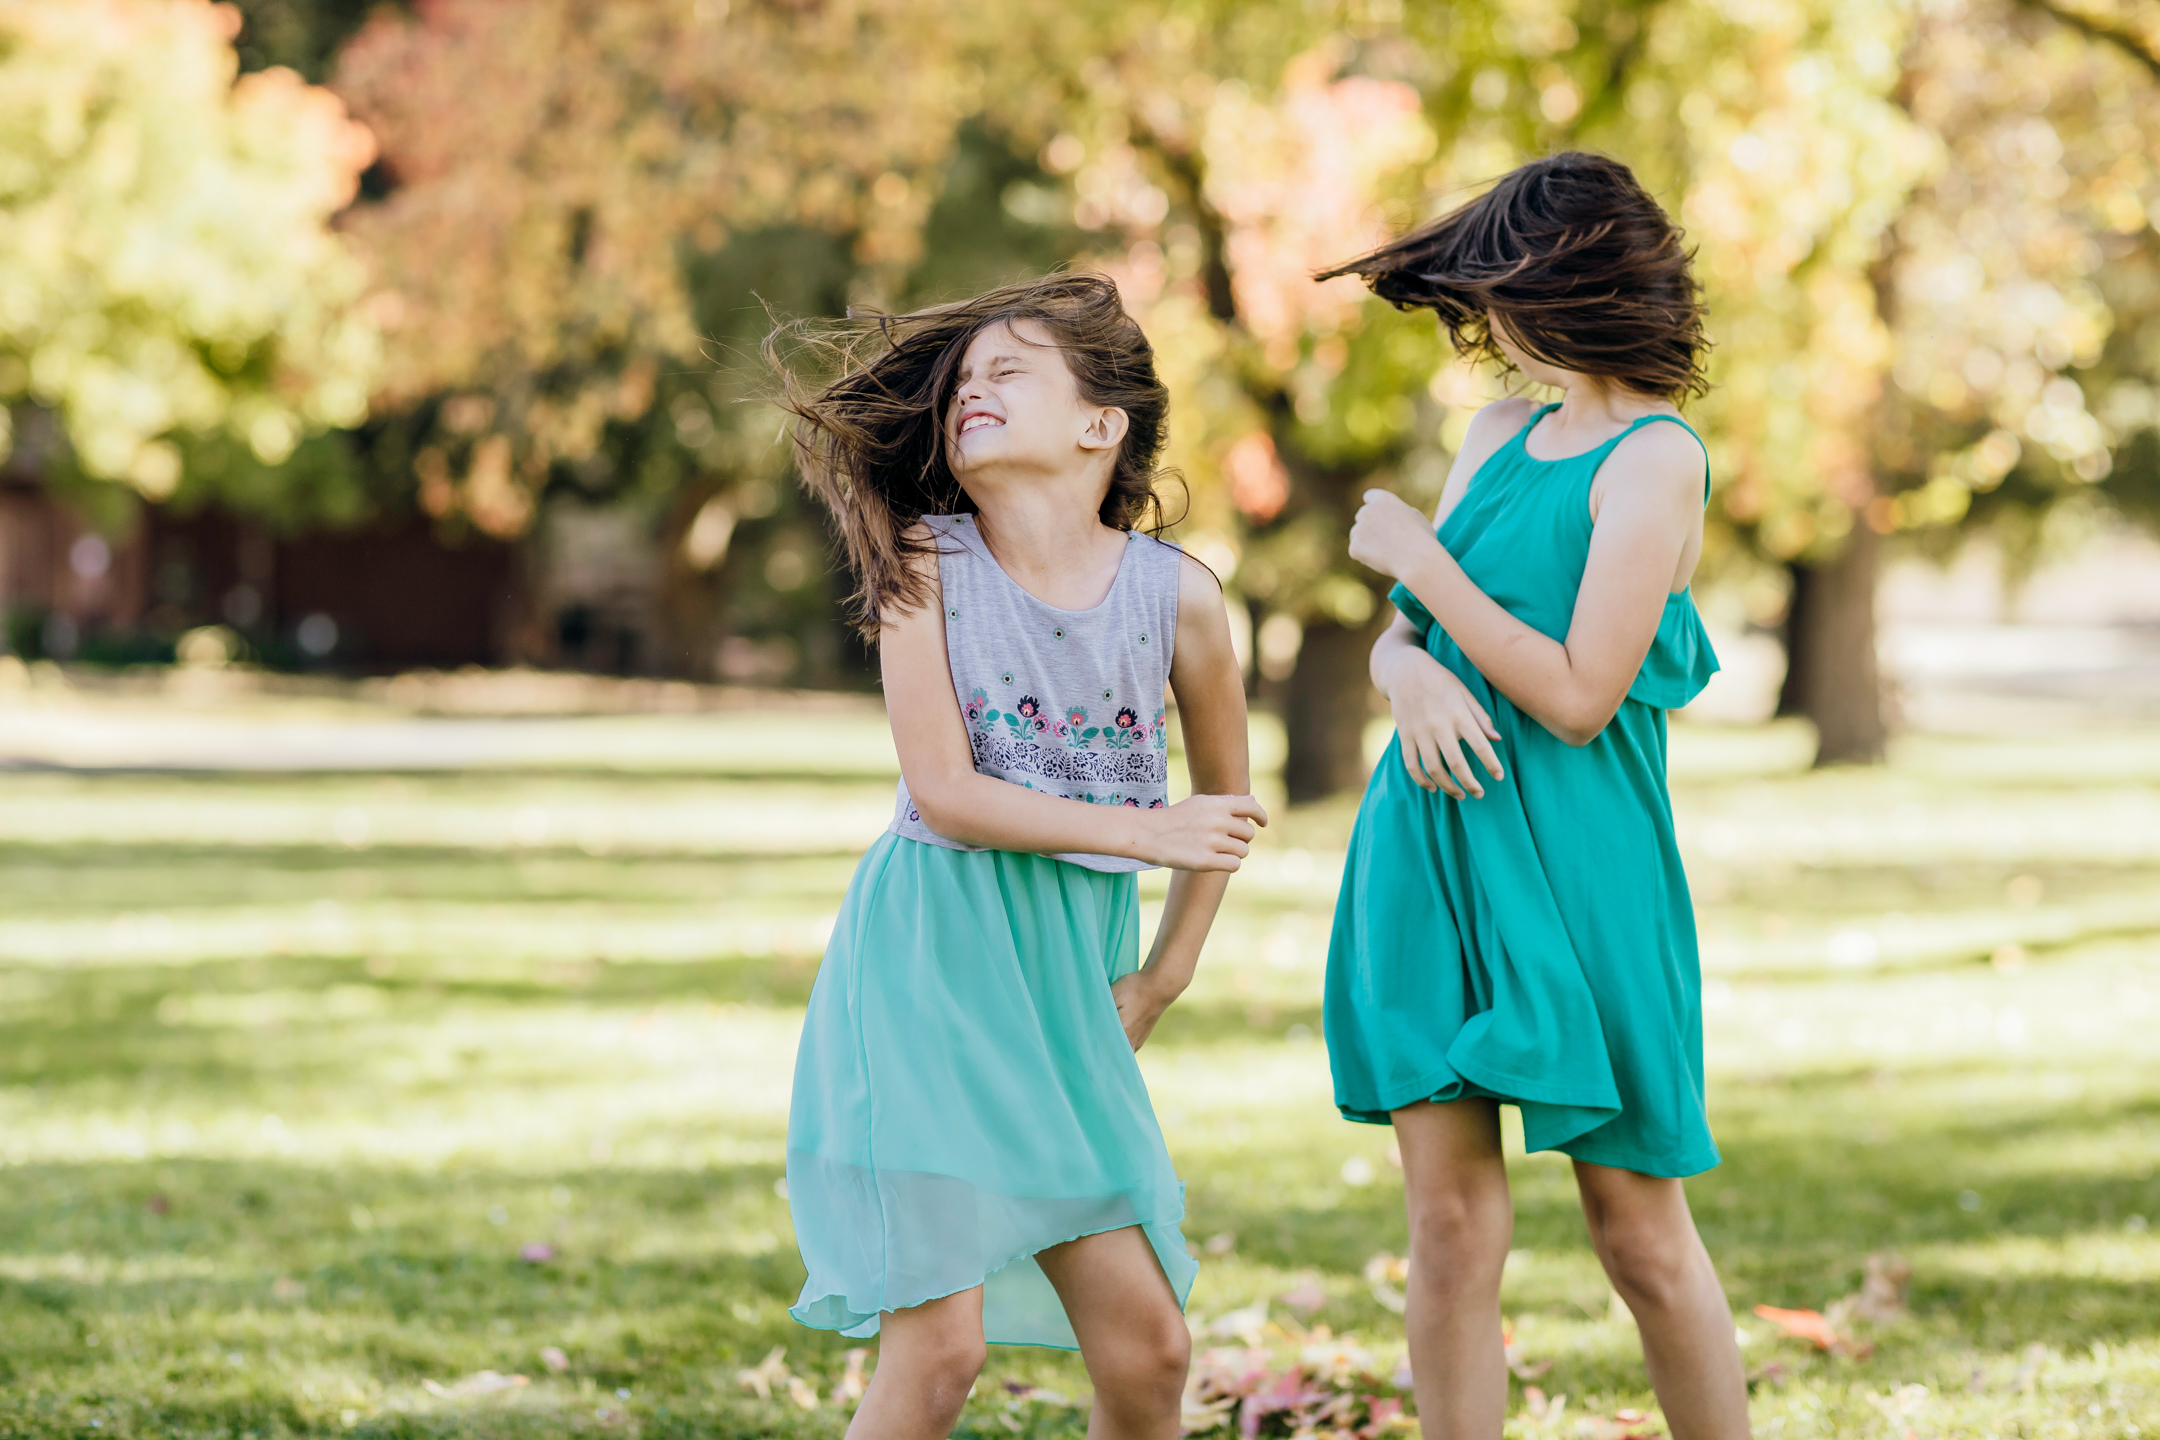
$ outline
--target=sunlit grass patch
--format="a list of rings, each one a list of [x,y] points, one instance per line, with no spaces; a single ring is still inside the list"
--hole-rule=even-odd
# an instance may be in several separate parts
[[[851,1343],[786,1318],[800,1275],[780,1182],[794,1039],[820,947],[859,850],[891,814],[891,747],[875,714],[725,715],[535,722],[518,754],[481,767],[304,773],[9,773],[0,782],[0,1431],[75,1436],[742,1434],[836,1437],[845,1423]],[[2032,752],[2021,738],[1909,737],[1886,770],[1809,774],[1797,731],[1674,726],[1675,800],[1702,921],[1711,1108],[1726,1163],[1687,1188],[1733,1297],[1763,1435],[2123,1435],[2160,1426],[2160,1181],[2160,965],[2160,741],[2112,734]],[[1187,1189],[1202,1347],[1260,1345],[1275,1376],[1346,1335],[1387,1369],[1401,1330],[1384,1257],[1403,1254],[1402,1179],[1384,1130],[1335,1117],[1318,1014],[1331,907],[1354,802],[1278,814],[1233,892],[1194,988],[1166,1018],[1141,1062]],[[1577,1438],[1580,1420],[1651,1408],[1634,1331],[1588,1250],[1567,1162],[1522,1154],[1509,1125],[1518,1225],[1502,1293],[1519,1358],[1510,1434]],[[1087,1381],[1071,1356],[1000,1348],[962,1426],[972,1436],[1080,1434]],[[1825,1353],[1753,1316],[1753,1306],[1823,1309],[1859,1288],[1867,1255],[1894,1250],[1912,1266],[1902,1314],[1857,1326],[1853,1353]],[[380,711],[255,703],[188,742],[245,748],[254,725],[300,753],[395,732]],[[144,736],[111,713],[93,737],[108,762]],[[1141,898],[1152,920],[1165,882],[1147,876]],[[744,1381],[781,1346],[763,1393]]]

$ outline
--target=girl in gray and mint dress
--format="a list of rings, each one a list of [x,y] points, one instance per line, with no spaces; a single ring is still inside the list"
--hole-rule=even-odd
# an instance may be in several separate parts
[[[816,980],[798,1053],[787,1145],[787,1190],[807,1278],[792,1314],[806,1325],[882,1340],[878,1371],[850,1429],[855,1439],[945,1434],[992,1342],[1081,1349],[1096,1387],[1095,1433],[1174,1438],[1189,1342],[1180,1311],[1197,1270],[1180,1233],[1184,1200],[1134,1054],[1189,977],[1226,882],[1265,815],[1248,794],[1242,688],[1218,586],[1204,568],[1138,527],[1151,512],[1167,402],[1146,341],[1106,279],[1061,275],[947,308],[885,319],[839,347],[841,376],[821,388],[790,387],[801,472],[836,519],[856,578],[862,631],[877,644],[901,774],[892,823],[855,871]],[[1175,872],[1148,960],[1142,965],[1135,874],[1157,864]],[[1173,805],[1169,792],[1168,693],[1175,693],[1194,794]]]
[[[990,1341],[1074,1347],[1073,1329],[1032,1255],[1065,1239],[1139,1224],[1181,1300],[1197,1271],[1181,1237],[1182,1193],[1108,987],[1138,965],[1137,859],[1093,854],[1037,855],[978,848],[939,836],[923,822],[902,778],[892,824],[858,866],[826,953],[803,1030],[789,1134],[788,1190],[808,1275],[796,1319],[853,1334],[874,1333],[879,1314],[985,1282],[983,1325]],[[977,773],[1094,806],[1165,807],[1168,761],[1164,700],[1176,622],[1180,551],[1133,531],[1115,583],[1099,607],[1072,613],[1035,599],[1003,573],[965,515],[923,517],[937,543],[947,648]]]

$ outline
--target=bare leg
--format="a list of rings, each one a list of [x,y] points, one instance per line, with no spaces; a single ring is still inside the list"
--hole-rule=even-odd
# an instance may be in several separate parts
[[[1750,1434],[1745,1377],[1729,1304],[1692,1220],[1681,1182],[1578,1161],[1575,1170],[1592,1242],[1615,1288],[1638,1321],[1647,1369],[1674,1440],[1743,1440]]]
[[[982,1324],[982,1292],[980,1286],[903,1310],[882,1314],[877,1367],[847,1430],[847,1440],[942,1440],[953,1428],[987,1355]]]
[[[1410,1236],[1410,1264],[1405,1322],[1423,1440],[1498,1440],[1504,1425],[1508,1381],[1501,1330],[1500,1283],[1512,1234],[1512,1212],[1501,1146],[1497,1104],[1481,1098],[1439,1104],[1424,1102],[1392,1112],[1404,1167]]]
[[[1175,1440],[1180,1431],[1180,1405],[1190,1357],[1190,1335],[1174,1292],[1141,1228],[1129,1227],[1077,1239],[1038,1253],[1037,1261],[1060,1295],[1096,1393],[1088,1429],[1089,1440]]]

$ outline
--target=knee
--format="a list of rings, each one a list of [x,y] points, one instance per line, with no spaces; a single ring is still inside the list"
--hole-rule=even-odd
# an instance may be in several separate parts
[[[1631,1307],[1646,1305],[1655,1308],[1671,1303],[1686,1286],[1699,1244],[1691,1229],[1682,1234],[1666,1224],[1608,1222],[1597,1228],[1596,1245],[1611,1281]]]
[[[957,1413],[966,1400],[987,1359],[987,1346],[981,1337],[962,1333],[940,1336],[916,1348],[910,1357],[931,1404]]]
[[[1183,1391],[1189,1369],[1191,1337],[1182,1315],[1174,1310],[1131,1326],[1123,1336],[1111,1365],[1110,1385],[1099,1387],[1152,1408],[1176,1401]]]
[[[1502,1265],[1512,1232],[1512,1213],[1504,1190],[1488,1194],[1483,1190],[1449,1188],[1417,1196],[1410,1218],[1412,1256],[1421,1263],[1414,1267],[1429,1276],[1438,1272],[1460,1274],[1483,1263]]]

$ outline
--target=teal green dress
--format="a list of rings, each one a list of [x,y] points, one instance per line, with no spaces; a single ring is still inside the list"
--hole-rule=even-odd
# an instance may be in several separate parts
[[[1499,729],[1504,782],[1480,774],[1486,796],[1459,801],[1416,785],[1392,745],[1368,784],[1351,840],[1330,945],[1324,1013],[1337,1105],[1348,1120],[1387,1124],[1392,1110],[1421,1101],[1486,1096],[1520,1108],[1527,1147],[1660,1177],[1690,1176],[1718,1164],[1704,1103],[1699,965],[1691,902],[1674,832],[1666,781],[1666,711],[1695,697],[1718,664],[1689,592],[1670,595],[1648,656],[1615,716],[1589,745],[1570,747],[1491,686],[1416,598],[1398,583],[1390,598],[1419,631],[1427,651],[1463,681]],[[1483,465],[1436,535],[1474,584],[1521,621],[1557,641],[1567,636],[1593,532],[1588,497],[1595,473],[1626,433],[1672,416],[1648,416],[1591,452],[1546,462],[1529,456],[1524,441],[1548,405]]]

